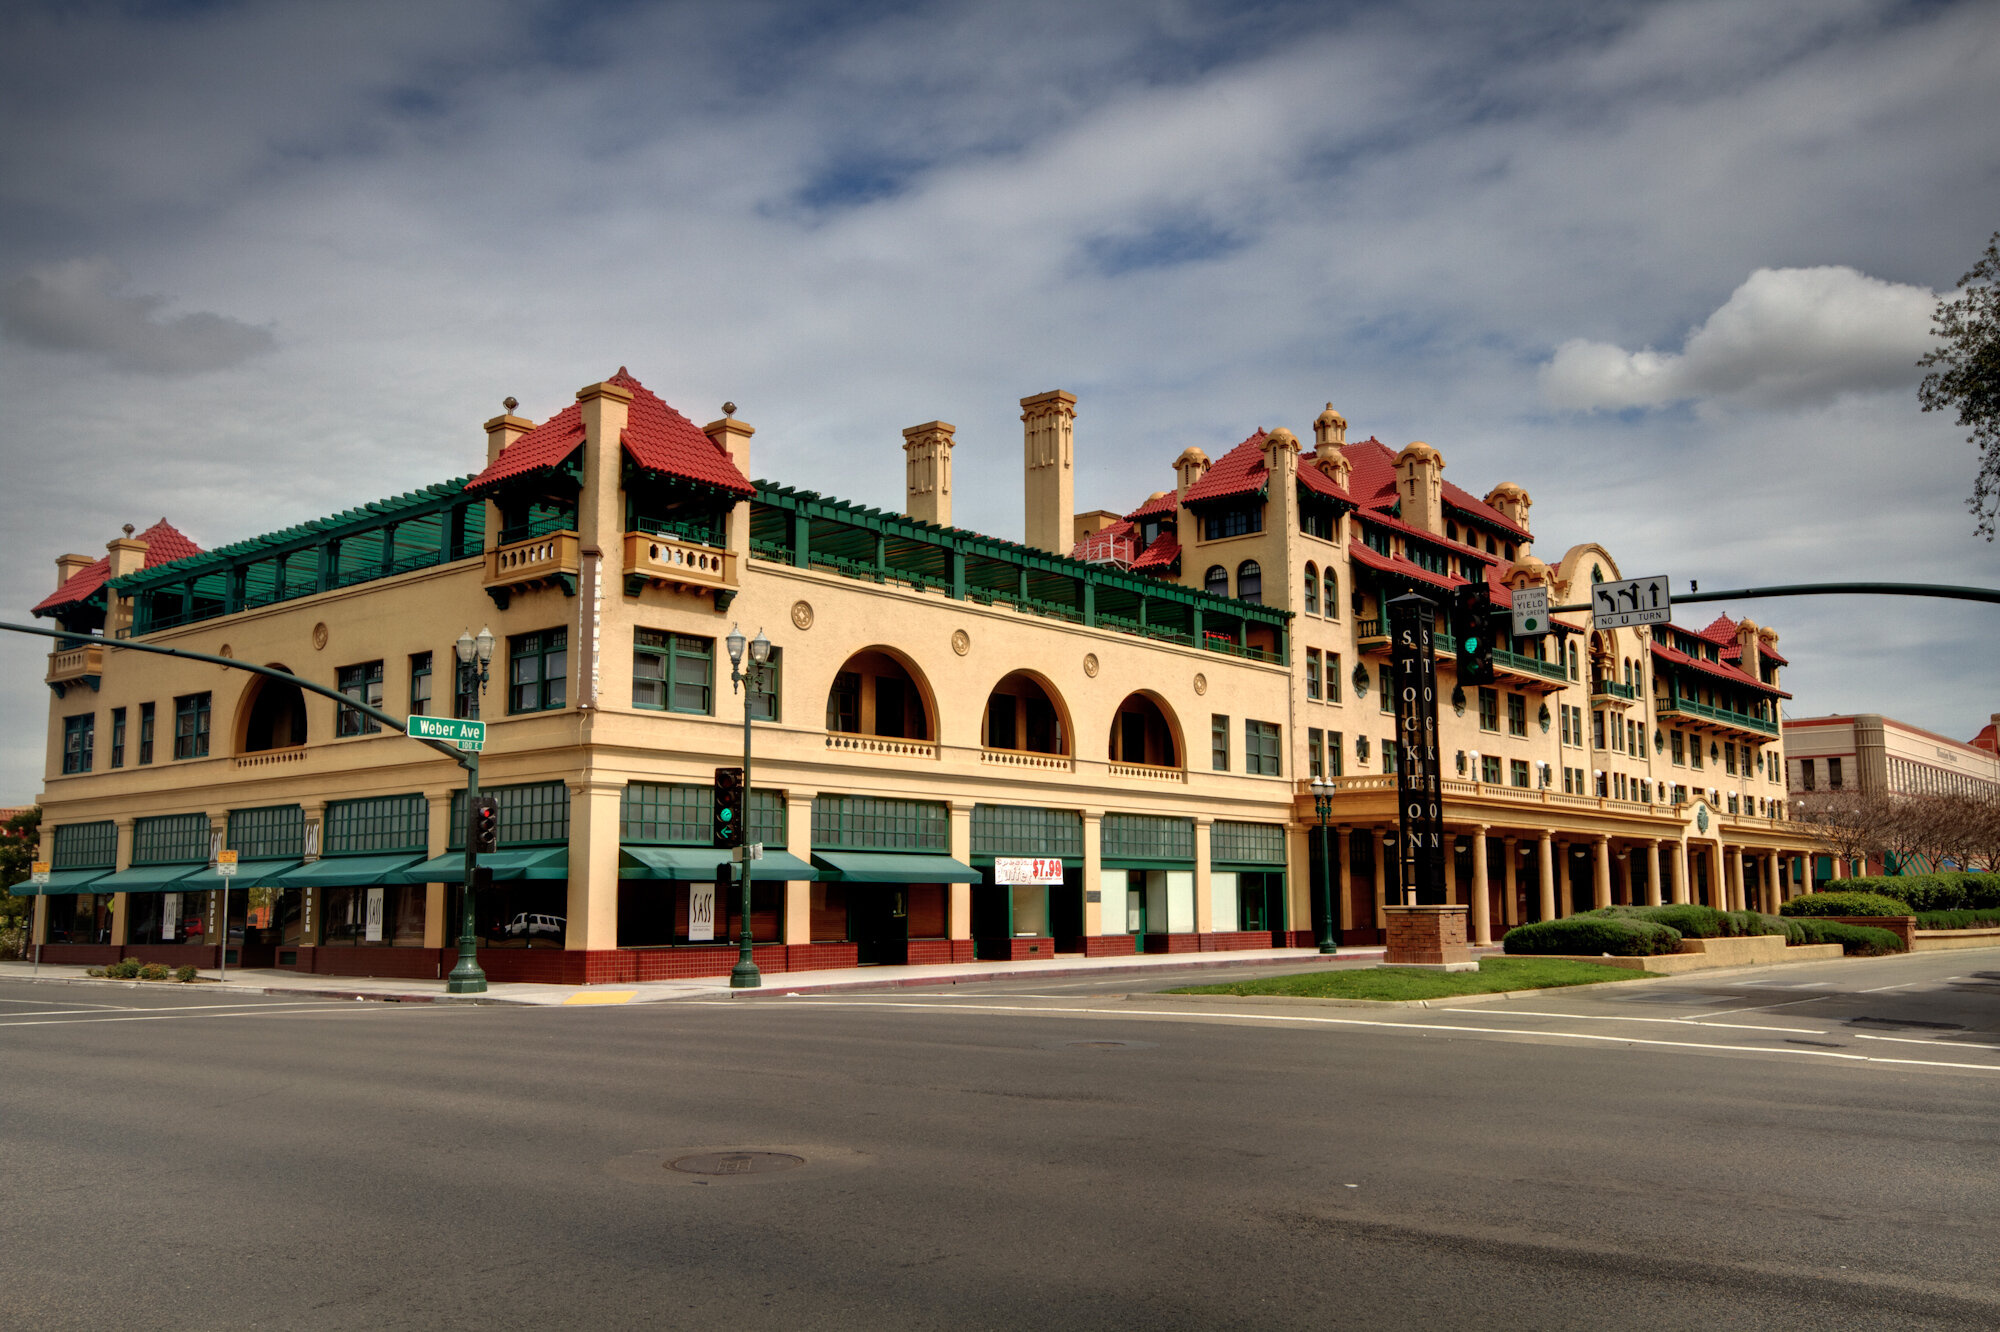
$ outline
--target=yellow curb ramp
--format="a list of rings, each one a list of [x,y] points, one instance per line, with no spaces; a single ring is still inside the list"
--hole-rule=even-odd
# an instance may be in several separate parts
[[[615,991],[585,991],[565,997],[562,1001],[562,1006],[593,1005],[613,1005],[630,1003],[637,995],[637,990],[619,990]]]

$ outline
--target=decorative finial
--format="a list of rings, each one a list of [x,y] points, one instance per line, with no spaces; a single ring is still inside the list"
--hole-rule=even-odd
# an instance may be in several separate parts
[[[130,523],[125,523],[122,528],[123,535],[127,538],[131,538],[135,532],[135,526]]]
[[[503,401],[503,407],[507,413],[512,414],[519,404],[517,399],[512,396],[508,396]]]
[[[733,402],[726,402],[721,406],[725,417],[733,417],[737,409],[737,405]]]

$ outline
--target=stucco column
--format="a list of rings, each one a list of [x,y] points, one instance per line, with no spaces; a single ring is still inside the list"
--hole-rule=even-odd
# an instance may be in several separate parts
[[[1084,810],[1081,815],[1081,830],[1083,849],[1082,885],[1084,898],[1083,913],[1083,931],[1086,936],[1094,937],[1104,935],[1107,905],[1103,899],[1103,879],[1101,859],[1101,829],[1103,810]],[[1124,921],[1122,900],[1111,917],[1121,928],[1117,932],[1121,933]]]
[[[1285,838],[1286,844],[1287,868],[1285,897],[1288,912],[1286,946],[1292,946],[1291,931],[1301,927],[1311,937],[1312,903],[1315,886],[1312,876],[1309,838],[1317,833],[1316,827],[1309,829],[1303,825],[1294,825],[1287,828]]]
[[[784,886],[782,937],[787,946],[803,946],[812,943],[811,908],[813,884],[807,881],[788,881]],[[785,793],[786,811],[786,849],[789,854],[809,864],[811,857],[813,792],[788,788]],[[954,893],[965,886],[951,885]]]
[[[1373,856],[1374,890],[1374,925],[1377,930],[1385,928],[1386,880],[1386,868],[1382,834],[1378,829],[1367,830]]]
[[[452,794],[448,789],[441,792],[432,790],[423,792],[427,806],[427,855],[431,858],[442,856],[449,850]],[[447,886],[442,881],[425,884],[424,948],[444,949],[447,937]]]
[[[1662,905],[1662,899],[1660,878],[1661,874],[1658,839],[1650,839],[1646,847],[1647,887],[1646,892],[1646,904],[1650,906]]]
[[[617,910],[623,781],[586,779],[571,783],[571,837],[569,846],[566,947],[567,951],[608,950],[617,947]],[[737,891],[733,880],[727,890]],[[718,853],[718,863],[727,856]]]
[[[1730,850],[1731,868],[1731,891],[1732,909],[1739,911],[1748,910],[1747,893],[1747,885],[1743,847],[1739,844]]]
[[[1538,845],[1538,907],[1540,920],[1555,919],[1555,889],[1554,885],[1553,846],[1550,835],[1545,831],[1540,834]]]
[[[1691,895],[1687,840],[1683,836],[1676,839],[1671,854],[1671,866],[1673,877],[1673,884],[1671,901],[1675,904],[1686,904],[1691,901]]]
[[[1730,910],[1727,877],[1727,864],[1722,843],[1718,840],[1706,844],[1707,857],[1710,871],[1709,881],[1710,885],[1709,904],[1717,910]]]
[[[1777,915],[1783,903],[1783,880],[1781,870],[1782,860],[1778,852],[1774,850],[1767,853],[1769,912]]]
[[[970,940],[972,936],[972,884],[952,884],[948,896],[948,937],[955,940]],[[949,809],[951,854],[963,863],[969,863],[972,843],[971,828],[972,803],[951,802]]]
[[[1336,826],[1331,844],[1337,863],[1337,913],[1338,927],[1343,933],[1354,928],[1351,894],[1352,878],[1351,851],[1351,826]]]
[[[1212,841],[1212,818],[1196,817],[1194,821],[1195,843],[1194,886],[1195,930],[1197,936],[1213,932],[1213,889],[1211,865]],[[1149,931],[1154,927],[1150,918],[1147,923]]]
[[[114,867],[118,872],[129,868],[133,852],[135,819],[127,818],[115,821],[116,839]],[[128,911],[129,893],[114,893],[111,944],[122,947],[127,941]]]
[[[1611,905],[1611,860],[1608,837],[1600,836],[1595,844],[1593,883],[1593,905],[1600,908]]]
[[[1504,925],[1510,929],[1520,924],[1518,861],[1518,839],[1513,837],[1503,838],[1503,858],[1505,865],[1503,877],[1504,899],[1502,916]]]
[[[1488,829],[1486,825],[1478,825],[1474,830],[1472,849],[1472,869],[1473,879],[1470,909],[1472,914],[1473,942],[1480,945],[1490,945],[1492,941],[1487,837]]]

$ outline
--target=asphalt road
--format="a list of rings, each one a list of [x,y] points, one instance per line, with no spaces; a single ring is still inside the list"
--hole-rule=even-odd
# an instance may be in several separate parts
[[[1450,1010],[1225,1005],[1133,992],[1130,979],[618,1007],[506,1008],[261,999],[192,989],[0,983],[0,1325],[27,1328],[1533,1328],[1993,1328],[2000,1325],[1995,1106],[2000,1093],[2000,950],[1647,982]]]

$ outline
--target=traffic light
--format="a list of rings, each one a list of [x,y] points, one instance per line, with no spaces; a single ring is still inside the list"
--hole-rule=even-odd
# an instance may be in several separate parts
[[[1459,684],[1489,684],[1495,680],[1491,626],[1493,610],[1488,587],[1483,578],[1477,578],[1453,590],[1453,629],[1457,642],[1456,668]]]
[[[491,795],[481,795],[474,805],[471,817],[471,842],[474,852],[481,854],[493,852],[497,849],[499,825],[499,804],[497,798]]]
[[[745,801],[743,780],[744,773],[742,768],[717,768],[714,772],[712,844],[717,847],[735,848],[744,844]]]

